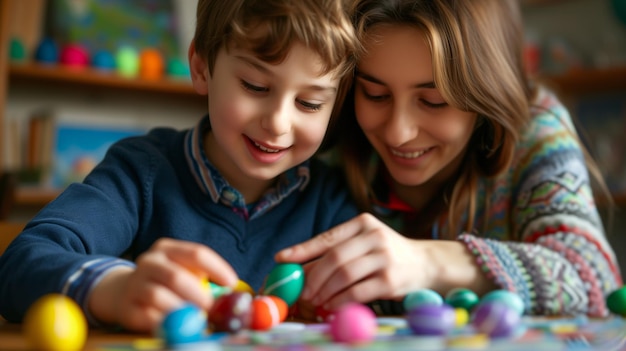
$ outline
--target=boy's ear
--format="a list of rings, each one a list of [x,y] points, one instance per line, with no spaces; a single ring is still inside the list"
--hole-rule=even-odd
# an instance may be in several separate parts
[[[192,82],[192,84],[196,92],[201,95],[208,95],[208,81],[210,80],[208,66],[204,59],[196,52],[195,47],[195,43],[192,41],[189,47],[188,52],[188,57]]]

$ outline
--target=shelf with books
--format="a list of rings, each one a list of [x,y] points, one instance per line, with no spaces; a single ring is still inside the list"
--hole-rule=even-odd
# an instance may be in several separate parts
[[[121,89],[136,91],[164,93],[180,95],[195,99],[199,98],[188,79],[165,78],[161,80],[148,80],[137,78],[129,78],[123,77],[113,72],[105,72],[90,68],[70,68],[60,65],[46,65],[33,62],[29,63],[11,63],[8,68],[9,82],[21,80],[35,80],[39,82],[45,81],[54,83],[73,84],[98,88]]]

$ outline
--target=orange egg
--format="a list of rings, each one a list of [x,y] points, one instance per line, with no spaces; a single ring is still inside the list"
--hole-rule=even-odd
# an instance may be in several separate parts
[[[164,61],[161,54],[157,50],[148,48],[143,50],[140,55],[140,77],[144,79],[151,80],[158,80],[162,78],[164,73]]]
[[[288,307],[285,301],[275,296],[258,296],[253,299],[252,306],[251,323],[250,328],[254,330],[267,330],[280,323],[286,319],[288,310]]]

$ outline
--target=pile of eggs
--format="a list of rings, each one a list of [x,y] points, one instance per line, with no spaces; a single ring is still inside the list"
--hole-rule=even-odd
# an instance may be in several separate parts
[[[519,295],[506,290],[495,290],[480,298],[473,291],[466,289],[453,289],[446,294],[445,299],[435,291],[428,289],[423,289],[407,295],[403,302],[405,309],[408,324],[414,334],[428,336],[439,336],[446,335],[455,328],[469,323],[477,332],[494,337],[507,337],[515,335],[518,330],[525,305]]]
[[[208,286],[215,300],[207,316],[206,312],[192,305],[187,305],[180,309],[171,312],[163,321],[157,333],[169,344],[172,345],[201,340],[207,328],[217,332],[227,332],[232,333],[247,329],[258,331],[268,330],[282,322],[286,319],[289,307],[295,303],[300,295],[304,286],[304,271],[301,265],[293,263],[283,263],[275,266],[268,276],[263,287],[257,296],[251,287],[243,281],[239,281],[238,285],[231,290],[212,283]]]

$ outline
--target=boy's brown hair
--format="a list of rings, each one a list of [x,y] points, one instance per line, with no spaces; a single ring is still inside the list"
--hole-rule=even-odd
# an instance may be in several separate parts
[[[294,42],[299,41],[319,54],[322,61],[323,70],[320,74],[334,73],[341,76],[352,71],[354,64],[353,54],[359,45],[348,13],[347,0],[199,0],[197,8],[197,20],[194,40],[196,52],[207,61],[210,73],[212,73],[218,51],[223,47],[227,49],[233,46],[251,50],[261,60],[271,63],[280,63],[285,57]]]

